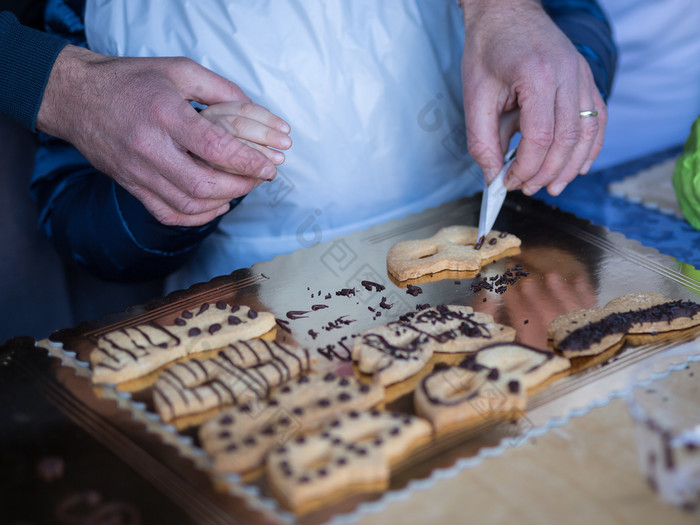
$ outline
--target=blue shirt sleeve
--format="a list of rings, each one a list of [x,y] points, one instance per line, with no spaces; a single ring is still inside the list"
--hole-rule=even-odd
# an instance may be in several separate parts
[[[67,43],[65,39],[21,25],[11,12],[0,12],[0,113],[16,121],[26,128],[35,131],[36,118],[50,73],[57,56]]]
[[[568,37],[590,66],[596,85],[604,100],[608,98],[611,92],[617,63],[617,49],[614,41],[611,27],[604,12],[596,0],[543,0],[542,4],[545,10],[561,30]]]

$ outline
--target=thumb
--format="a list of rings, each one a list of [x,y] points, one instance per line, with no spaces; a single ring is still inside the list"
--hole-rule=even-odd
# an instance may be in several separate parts
[[[251,99],[235,83],[223,77],[187,58],[175,58],[171,67],[171,77],[183,96],[189,100],[193,100],[206,105],[224,102],[237,101],[251,102]]]

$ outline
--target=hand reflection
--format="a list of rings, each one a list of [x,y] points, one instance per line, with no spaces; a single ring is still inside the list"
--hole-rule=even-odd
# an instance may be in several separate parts
[[[488,301],[477,300],[474,305],[475,310],[491,314],[499,322],[512,326],[517,332],[516,341],[539,348],[547,348],[547,327],[554,318],[561,314],[583,308],[597,307],[596,293],[591,278],[589,268],[572,254],[564,250],[547,246],[526,249],[510,260],[508,266],[522,265],[530,274],[509,287],[506,292],[498,297],[493,294],[484,295]]]

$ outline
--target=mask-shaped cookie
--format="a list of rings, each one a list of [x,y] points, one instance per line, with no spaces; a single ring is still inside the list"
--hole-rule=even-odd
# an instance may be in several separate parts
[[[470,355],[460,365],[449,367],[439,367],[424,378],[414,392],[414,403],[418,414],[430,420],[435,430],[440,431],[450,427],[466,428],[497,420],[517,418],[524,411],[527,399],[527,392],[553,375],[569,367],[569,361],[549,352],[513,343],[490,345]]]
[[[370,412],[350,412],[330,422],[318,433],[297,437],[285,445],[271,452],[267,462],[268,478],[276,493],[280,494],[287,505],[296,511],[305,510],[311,505],[316,505],[339,493],[346,494],[368,489],[373,490],[386,486],[390,477],[392,465],[428,439],[431,434],[430,423],[420,418],[404,414],[374,411]]]
[[[353,360],[357,362],[359,370],[364,373],[373,375],[377,381],[386,386],[406,379],[418,373],[430,359],[434,352],[457,353],[471,352],[487,344],[513,341],[516,333],[513,328],[496,323],[489,314],[474,312],[471,307],[452,305],[439,305],[439,306],[408,314],[402,317],[400,321],[392,322],[366,331],[356,338],[353,347]]]
[[[455,353],[472,352],[485,345],[500,342],[509,342],[515,339],[516,331],[511,327],[496,323],[491,315],[474,311],[471,307],[454,305],[438,305],[440,306],[419,311],[412,315],[409,322],[413,328],[429,336],[433,343],[433,352],[448,353]]]
[[[266,312],[259,313],[246,306],[229,306],[224,300],[216,303],[204,303],[199,308],[183,311],[172,325],[163,325],[154,321],[145,324],[109,332],[98,339],[96,348],[92,352],[90,357],[93,373],[92,379],[96,383],[119,383],[143,376],[169,363],[198,352],[220,348],[233,341],[251,339],[259,337],[272,329],[275,325],[275,319],[273,314]]]
[[[520,239],[513,235],[492,230],[485,238],[481,246],[477,246],[479,228],[459,225],[442,228],[434,236],[427,239],[402,241],[392,246],[387,253],[387,268],[390,274],[400,281],[419,277],[444,270],[475,271],[479,269],[484,261],[491,261],[496,259],[509,249],[519,247],[521,243]]]
[[[261,465],[269,450],[283,444],[297,433],[312,429],[327,420],[349,411],[369,409],[382,401],[384,396],[383,386],[376,384],[368,385],[359,383],[354,377],[343,377],[328,373],[324,375],[305,375],[279,386],[269,400],[230,408],[200,427],[199,436],[203,447],[214,460],[216,469],[221,472],[245,472]]]
[[[214,358],[202,360],[194,359],[172,365],[162,372],[155,383],[153,393],[155,406],[162,419],[167,422],[175,418],[199,413],[227,405],[243,403],[268,397],[273,387],[289,380],[310,369],[311,361],[307,349],[293,349],[279,343],[256,340],[229,345]],[[236,364],[236,360],[244,352],[253,352],[261,356],[261,360],[250,366],[241,366]]]

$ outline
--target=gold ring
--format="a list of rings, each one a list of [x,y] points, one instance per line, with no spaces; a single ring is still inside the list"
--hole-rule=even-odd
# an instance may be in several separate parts
[[[595,110],[583,110],[579,112],[580,117],[584,118],[587,117],[597,117],[599,113]]]

